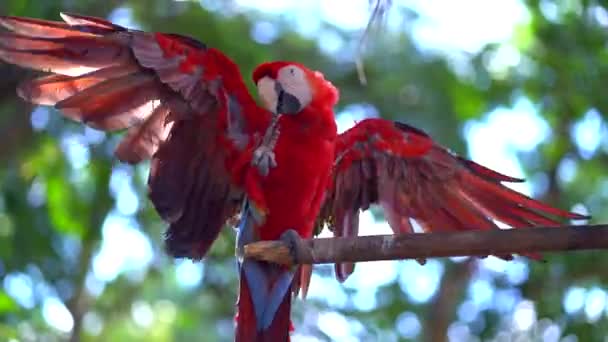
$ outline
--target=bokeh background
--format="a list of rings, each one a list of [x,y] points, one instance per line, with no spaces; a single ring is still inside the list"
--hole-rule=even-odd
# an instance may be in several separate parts
[[[60,10],[106,17],[131,28],[188,34],[224,51],[249,75],[257,63],[277,59],[296,60],[321,71],[342,90],[336,115],[341,131],[368,115],[402,120],[427,131],[444,145],[485,165],[530,181],[515,188],[558,206],[594,215],[594,222],[608,222],[608,138],[607,129],[608,99],[603,81],[608,74],[608,4],[604,1],[582,0],[394,0],[375,29],[370,30],[363,57],[368,85],[361,85],[355,66],[361,37],[372,11],[368,0],[231,0],[221,1],[119,0],[2,0],[0,13],[57,19]],[[64,120],[52,109],[27,105],[15,96],[15,84],[32,74],[0,63],[0,341],[82,340],[87,341],[230,341],[233,337],[233,314],[237,288],[233,248],[234,232],[227,228],[203,263],[169,259],[161,249],[164,226],[145,197],[145,187],[148,165],[130,167],[111,158],[120,135],[108,135]],[[307,302],[296,301],[294,341],[399,341],[403,340],[452,341],[603,341],[608,331],[606,252],[548,254],[546,264],[518,258],[510,263],[491,257],[482,260],[463,258],[429,260],[424,267],[410,260],[359,264],[354,275],[343,285],[334,280],[331,266],[317,267]],[[362,213],[363,230],[367,235],[389,232],[380,212]]]

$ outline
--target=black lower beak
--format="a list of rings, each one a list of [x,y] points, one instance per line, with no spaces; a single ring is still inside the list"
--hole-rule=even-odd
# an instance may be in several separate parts
[[[279,82],[275,82],[275,90],[278,95],[277,103],[276,108],[276,113],[281,114],[294,114],[298,113],[301,109],[301,104],[298,98],[287,92],[283,88]]]
[[[284,114],[296,114],[301,110],[301,106],[300,102],[298,98],[282,90],[279,93],[277,104],[277,113]]]

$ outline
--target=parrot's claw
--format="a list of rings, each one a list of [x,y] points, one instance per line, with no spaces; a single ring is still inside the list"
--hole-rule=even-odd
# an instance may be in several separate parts
[[[265,145],[261,145],[254,151],[252,164],[255,166],[257,166],[259,171],[262,176],[267,176],[271,168],[277,167],[274,150],[270,147]]]
[[[292,260],[292,264],[298,264],[299,256],[303,253],[310,253],[310,249],[298,233],[294,229],[290,229],[281,234],[280,240],[286,243],[289,247],[290,252],[290,256]]]
[[[425,258],[416,258],[415,260],[421,265],[425,265],[427,261],[427,259]]]

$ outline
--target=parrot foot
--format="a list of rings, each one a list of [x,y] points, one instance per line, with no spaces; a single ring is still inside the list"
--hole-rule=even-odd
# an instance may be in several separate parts
[[[259,171],[262,176],[267,176],[271,168],[273,168],[277,166],[275,155],[272,147],[263,144],[254,150],[253,158],[252,162],[254,166],[257,166]]]
[[[289,247],[291,260],[294,265],[299,264],[299,258],[304,255],[311,253],[309,246],[306,244],[297,231],[290,229],[281,234],[280,240],[286,243]]]

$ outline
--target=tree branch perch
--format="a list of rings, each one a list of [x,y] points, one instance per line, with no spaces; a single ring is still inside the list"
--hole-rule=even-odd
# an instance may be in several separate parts
[[[475,230],[453,233],[436,233],[364,236],[348,238],[322,238],[303,240],[292,250],[289,243],[282,241],[261,241],[246,245],[244,249],[245,257],[287,265],[300,264],[313,264],[408,259],[419,259],[437,257],[498,255],[558,251],[604,249],[608,249],[608,224],[584,225],[540,228],[527,228],[483,231]]]

